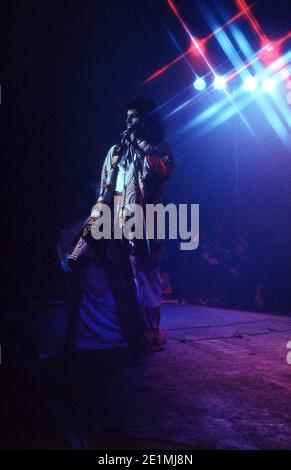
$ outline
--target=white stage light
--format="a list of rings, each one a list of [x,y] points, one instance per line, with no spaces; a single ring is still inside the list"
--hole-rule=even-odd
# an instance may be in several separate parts
[[[202,77],[198,77],[194,82],[193,85],[195,89],[199,91],[203,91],[204,90],[206,86],[206,82]]]
[[[253,76],[249,76],[245,81],[245,86],[246,90],[250,91],[254,91],[257,87],[257,79]]]
[[[275,81],[271,78],[265,78],[263,82],[263,90],[266,92],[270,93],[274,90],[275,86]]]
[[[221,89],[221,90],[225,88],[226,86],[226,81],[224,77],[220,76],[216,76],[215,80],[214,80],[213,84],[216,89]]]

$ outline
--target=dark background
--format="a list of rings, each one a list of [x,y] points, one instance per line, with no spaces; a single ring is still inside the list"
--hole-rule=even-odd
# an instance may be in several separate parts
[[[3,270],[2,293],[7,303],[28,300],[61,299],[64,295],[65,276],[59,265],[56,248],[59,233],[86,215],[95,201],[91,183],[98,181],[101,166],[109,146],[117,142],[124,127],[124,106],[129,99],[142,94],[153,98],[160,105],[174,97],[161,111],[163,116],[194,94],[194,88],[182,93],[194,80],[193,73],[185,61],[181,61],[160,77],[145,86],[139,86],[148,76],[180,54],[166,29],[171,30],[183,52],[189,45],[189,39],[178,21],[163,0],[23,1],[6,3],[2,21],[1,113],[3,120],[2,156],[3,199],[5,211],[1,256]],[[168,141],[172,148],[177,168],[174,179],[168,184],[167,201],[200,203],[201,229],[210,232],[216,220],[223,224],[230,244],[238,234],[248,239],[252,256],[274,266],[274,273],[279,272],[290,253],[291,227],[291,152],[277,136],[255,102],[245,109],[244,114],[255,133],[257,141],[250,133],[238,115],[208,133],[200,133],[196,127],[181,135],[176,132],[208,106],[220,98],[220,94],[212,93],[164,121]],[[254,2],[253,12],[267,35],[275,39],[285,36],[289,27],[289,1],[261,1]],[[208,36],[210,30],[195,1],[177,0],[176,4],[190,28],[197,37]],[[177,258],[170,244],[165,253],[164,265],[175,280],[179,272],[174,262]],[[215,66],[226,60],[217,42],[213,40],[208,45],[207,52]],[[246,21],[239,21],[240,26],[256,50],[258,44]],[[231,16],[237,11],[233,1],[218,2]],[[217,3],[208,1],[213,13],[218,12]],[[191,61],[203,73],[203,65]],[[285,42],[283,52],[289,49]],[[282,83],[282,93],[286,93]]]

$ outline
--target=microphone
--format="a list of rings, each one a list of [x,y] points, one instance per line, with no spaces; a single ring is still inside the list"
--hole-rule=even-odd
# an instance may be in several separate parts
[[[124,144],[125,142],[125,141],[130,134],[136,130],[137,126],[133,125],[129,125],[126,130],[121,133],[121,138],[122,136],[121,143]]]
[[[133,125],[129,125],[126,129],[126,130],[121,133],[121,136],[125,136],[131,133],[135,130],[136,130],[137,126]]]

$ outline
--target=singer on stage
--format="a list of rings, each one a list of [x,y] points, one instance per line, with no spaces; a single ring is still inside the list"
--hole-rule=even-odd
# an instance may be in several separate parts
[[[144,208],[147,203],[155,204],[163,201],[163,184],[170,178],[174,166],[169,148],[162,140],[162,129],[152,124],[153,103],[144,97],[131,102],[127,107],[126,118],[126,129],[121,135],[120,143],[110,148],[103,164],[99,196],[84,227],[80,238],[69,258],[70,267],[74,273],[73,302],[73,315],[69,338],[70,347],[74,350],[87,349],[101,349],[127,346],[133,351],[146,351],[158,349],[166,340],[164,333],[160,330],[160,306],[161,298],[159,268],[163,240],[147,240],[146,236],[142,239],[122,239],[95,240],[91,232],[93,224],[102,216],[102,209],[106,204],[113,212],[113,201],[118,201],[121,210],[114,219],[113,224],[125,224],[122,208],[135,202]]]

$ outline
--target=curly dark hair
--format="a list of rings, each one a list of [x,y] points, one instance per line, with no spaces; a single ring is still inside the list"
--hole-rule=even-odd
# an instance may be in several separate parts
[[[144,128],[145,138],[153,142],[158,142],[162,141],[165,134],[165,131],[161,123],[161,117],[158,111],[158,109],[155,103],[152,99],[142,96],[134,99],[129,102],[126,107],[126,111],[129,109],[136,109],[142,118],[144,122]]]

